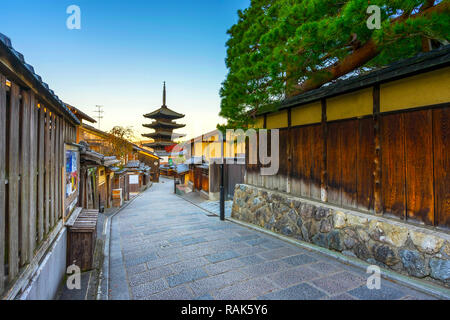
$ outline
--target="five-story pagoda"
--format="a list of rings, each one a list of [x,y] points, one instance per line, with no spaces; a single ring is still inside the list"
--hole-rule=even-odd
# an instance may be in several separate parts
[[[142,135],[142,136],[153,139],[155,141],[143,145],[152,148],[160,156],[168,156],[169,154],[165,148],[176,144],[173,140],[186,136],[182,134],[173,133],[173,130],[184,127],[186,124],[178,124],[173,120],[183,118],[185,115],[176,112],[170,109],[166,105],[166,87],[164,81],[163,90],[163,105],[158,109],[143,116],[147,118],[155,120],[149,124],[143,124],[144,127],[154,129],[154,132]]]

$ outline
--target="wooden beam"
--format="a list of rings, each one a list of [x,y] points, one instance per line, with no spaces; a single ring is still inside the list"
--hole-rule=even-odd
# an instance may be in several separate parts
[[[374,148],[375,146],[374,155],[374,210],[376,215],[382,215],[383,209],[382,201],[381,176],[381,145],[380,138],[381,134],[380,129],[380,87],[378,84],[373,87],[373,107],[374,129]]]
[[[38,239],[40,243],[43,240],[44,232],[45,207],[44,204],[45,200],[44,196],[45,184],[45,152],[44,148],[45,130],[45,113],[42,106],[38,109],[38,156],[37,154],[38,162],[38,183],[37,181],[38,193],[37,207],[38,225],[37,229],[38,231]]]
[[[291,117],[291,108],[288,108],[287,112],[288,122],[288,129],[286,145],[287,145],[287,170],[286,174],[287,176],[286,191],[287,193],[291,193],[292,178],[292,168],[293,148],[293,144],[291,140],[292,138]]]
[[[29,224],[30,202],[29,204],[30,196],[30,95],[29,91],[22,90],[21,122],[21,132],[20,155],[20,195],[21,199],[20,204],[20,225],[21,223],[20,232],[20,265],[23,266],[29,261],[29,229],[28,222]]]
[[[58,142],[59,148],[58,157],[59,163],[58,167],[59,177],[59,200],[58,207],[59,217],[63,218],[63,202],[64,196],[63,179],[64,175],[63,173],[64,167],[63,163],[64,151],[64,147],[62,135],[62,127],[64,122],[65,122],[63,118],[59,118],[58,135]]]
[[[6,224],[6,204],[5,197],[6,161],[6,91],[6,78],[0,73],[0,260],[0,295],[3,291],[5,286],[5,267],[4,261],[6,238],[5,239]]]
[[[31,114],[30,121],[30,211],[29,218],[30,216],[29,225],[29,255],[30,259],[32,259],[36,245],[36,235],[37,199],[37,137],[38,123],[36,102],[34,93],[31,92],[30,97]]]
[[[52,228],[55,223],[55,187],[54,164],[55,160],[54,157],[55,153],[54,151],[55,129],[55,116],[53,112],[50,117],[51,128],[50,135],[50,153],[49,174],[50,200],[49,204],[50,208],[50,227]]]
[[[55,174],[55,221],[57,221],[60,215],[60,208],[59,204],[60,194],[60,168],[59,163],[60,161],[59,156],[60,158],[59,139],[59,128],[60,124],[59,117],[55,117],[55,156],[54,154],[55,161],[55,166],[54,170]]]
[[[13,282],[19,271],[19,143],[19,127],[20,105],[20,101],[19,97],[20,93],[20,89],[15,83],[11,83],[10,99],[9,136],[9,157],[8,161],[9,165],[8,180],[8,225],[9,245],[8,249],[9,255],[8,259],[9,269],[9,280]]]
[[[321,200],[327,203],[328,199],[328,194],[327,189],[328,181],[327,183],[328,178],[327,169],[327,140],[328,136],[327,115],[327,107],[326,100],[322,98],[321,102],[322,112],[322,121],[321,119],[322,133],[323,144],[322,153],[322,159],[321,182]]]
[[[45,207],[44,220],[44,236],[48,233],[50,229],[50,116],[48,110],[45,114],[44,146],[45,150],[44,154],[45,154],[44,158],[45,168],[45,188],[44,203]]]

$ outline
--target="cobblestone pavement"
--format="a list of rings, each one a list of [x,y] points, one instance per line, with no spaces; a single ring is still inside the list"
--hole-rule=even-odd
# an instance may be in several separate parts
[[[217,217],[209,217],[205,211],[173,194],[173,186],[169,180],[162,179],[165,183],[156,183],[113,218],[110,254],[109,299],[296,299],[428,299],[432,297],[398,284],[382,279],[380,290],[369,290],[366,285],[368,275],[364,270],[343,264],[329,257],[293,245],[260,232],[227,221],[222,223]]]

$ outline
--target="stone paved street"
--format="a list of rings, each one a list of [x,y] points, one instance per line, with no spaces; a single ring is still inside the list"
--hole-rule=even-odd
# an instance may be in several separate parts
[[[364,270],[343,264],[321,254],[304,249],[257,231],[249,229],[231,222],[221,222],[216,216],[212,217],[200,208],[173,194],[173,186],[169,180],[161,179],[166,182],[155,184],[113,218],[110,250],[109,299],[428,299],[432,297],[401,285],[382,279],[380,290],[369,290],[366,286],[367,275]]]

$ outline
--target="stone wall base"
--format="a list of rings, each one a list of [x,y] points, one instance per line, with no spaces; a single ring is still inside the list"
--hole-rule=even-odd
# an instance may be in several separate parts
[[[345,209],[279,192],[248,185],[236,185],[231,216],[236,219],[254,224],[280,234],[336,251],[403,274],[427,280],[450,288],[450,237],[448,233],[387,218]]]

